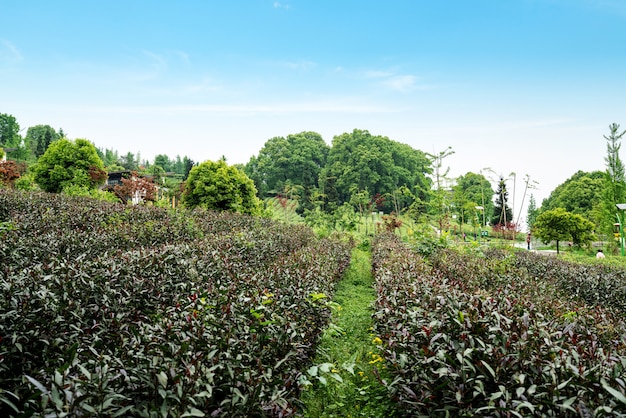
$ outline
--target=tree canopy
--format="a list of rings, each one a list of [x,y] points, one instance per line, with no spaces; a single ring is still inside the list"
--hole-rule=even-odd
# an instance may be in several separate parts
[[[605,179],[605,173],[598,171],[590,172],[578,171],[563,183],[557,186],[547,198],[543,200],[540,210],[540,212],[555,209],[560,207],[569,212],[579,214],[599,225],[599,213],[603,199],[603,191]]]
[[[73,141],[64,138],[53,142],[38,160],[33,169],[35,181],[44,191],[55,193],[61,192],[67,186],[79,186],[91,189],[103,183],[106,178],[106,174],[103,163],[97,153],[94,145],[86,139],[77,139]]]
[[[365,191],[370,197],[380,196],[384,198],[381,209],[394,210],[396,205],[392,203],[395,194],[411,200],[419,199],[426,201],[431,182],[427,176],[431,171],[431,162],[426,154],[409,146],[382,136],[374,136],[364,130],[355,130],[350,133],[345,133],[334,138],[328,157],[327,164],[321,173],[320,186],[328,201],[333,197],[337,199],[336,204],[342,204],[349,201],[355,192]],[[410,194],[398,193],[402,187],[409,189]],[[412,202],[406,201],[402,205],[402,207]]]
[[[259,200],[256,195],[257,191],[251,179],[242,171],[233,166],[228,166],[223,159],[216,162],[208,161],[192,168],[186,181],[182,197],[184,205],[189,208],[200,207],[211,210],[238,212],[246,214],[258,214],[260,210]]]
[[[492,199],[494,192],[488,179],[483,175],[469,172],[464,175],[458,177],[455,186],[453,186],[453,200],[458,218],[460,223],[474,223],[474,217],[478,216],[478,223],[484,225],[483,218],[483,210],[485,214],[492,213],[494,205]],[[476,206],[480,206],[484,209],[477,211]]]
[[[24,140],[28,145],[31,154],[34,158],[38,158],[43,155],[52,142],[60,138],[60,135],[55,130],[55,129],[48,125],[36,125],[28,128],[26,136]]]
[[[556,241],[557,254],[559,251],[559,242],[567,240],[571,240],[573,244],[579,246],[588,245],[593,239],[593,223],[582,216],[578,214],[574,214],[565,210],[564,208],[558,208],[546,211],[538,215],[533,225],[533,232],[542,242],[546,244],[552,241]]]
[[[301,202],[304,207],[308,207],[312,195],[317,187],[321,170],[324,168],[329,151],[329,147],[318,133],[312,132],[302,132],[285,137],[274,137],[267,141],[257,156],[253,156],[244,168],[245,173],[253,180],[260,198],[287,193],[296,189],[302,191]]]
[[[3,148],[9,158],[24,162],[28,156],[28,151],[20,134],[20,127],[14,116],[7,114],[0,113],[0,147]]]

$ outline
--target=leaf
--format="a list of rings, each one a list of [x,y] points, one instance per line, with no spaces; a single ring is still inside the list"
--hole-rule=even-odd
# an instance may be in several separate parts
[[[40,382],[33,378],[27,375],[24,375],[36,388],[44,394],[48,394],[49,392],[49,390],[43,386]]]
[[[620,402],[624,404],[626,404],[626,397],[619,391],[611,387],[604,381],[602,381],[602,385],[604,389],[608,392],[616,399]]]
[[[186,412],[185,413],[180,416],[182,417],[203,417],[205,416],[204,412],[192,407],[190,411]]]
[[[342,378],[339,374],[335,373],[331,373],[330,376],[336,380],[341,383],[343,383],[343,379]]]
[[[167,385],[167,383],[168,379],[166,374],[163,371],[158,374],[157,373],[157,378],[160,384],[165,388]]]
[[[494,378],[496,377],[495,371],[493,369],[490,365],[483,360],[481,360],[481,362]]]
[[[558,390],[565,388],[567,385],[572,379],[573,378],[568,379],[567,381],[560,383],[557,387]]]
[[[82,373],[86,376],[89,381],[92,379],[91,374],[83,365],[79,364],[78,366]]]
[[[127,412],[134,407],[131,405],[129,405],[119,410],[114,414],[112,416],[113,418],[122,416],[126,416],[126,412]]]

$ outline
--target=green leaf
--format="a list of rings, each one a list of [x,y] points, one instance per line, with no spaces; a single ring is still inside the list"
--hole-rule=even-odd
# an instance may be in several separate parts
[[[615,399],[624,404],[626,404],[626,397],[619,391],[611,387],[604,381],[602,381],[602,385],[604,389],[612,395]]]
[[[157,373],[157,378],[161,386],[162,386],[165,388],[167,385],[168,379],[166,374],[163,371],[158,374]]]
[[[185,413],[180,416],[182,417],[204,417],[205,415],[205,413],[197,409],[192,407],[190,411],[186,412]]]
[[[496,376],[495,372],[491,366],[483,360],[481,360],[481,362],[489,372],[491,375],[491,376],[495,378]]]

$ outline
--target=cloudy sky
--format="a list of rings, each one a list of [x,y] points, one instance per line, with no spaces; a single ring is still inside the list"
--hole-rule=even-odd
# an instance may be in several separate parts
[[[532,191],[539,203],[559,184],[579,170],[604,170],[608,125],[614,122],[626,126],[626,2],[619,0],[259,0],[200,1],[122,0],[94,1],[0,0],[0,113],[13,114],[23,129],[40,123],[63,129],[70,138],[89,138],[97,147],[137,153],[150,161],[156,154],[187,155],[198,162],[225,156],[230,163],[246,163],[270,138],[305,131],[317,131],[330,144],[336,135],[360,128],[435,154],[451,146],[454,154],[443,161],[452,176],[482,171],[517,179],[515,205],[521,204],[525,176],[538,184]]]

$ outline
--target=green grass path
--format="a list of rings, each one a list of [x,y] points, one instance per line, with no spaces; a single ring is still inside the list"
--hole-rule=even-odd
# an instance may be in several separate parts
[[[333,309],[332,321],[321,340],[313,366],[309,369],[307,376],[311,384],[304,392],[302,398],[305,404],[305,417],[395,417],[394,404],[389,400],[386,388],[382,385],[377,377],[385,372],[372,330],[372,307],[375,297],[369,252],[354,248],[352,255],[351,266],[338,286],[332,305]]]

